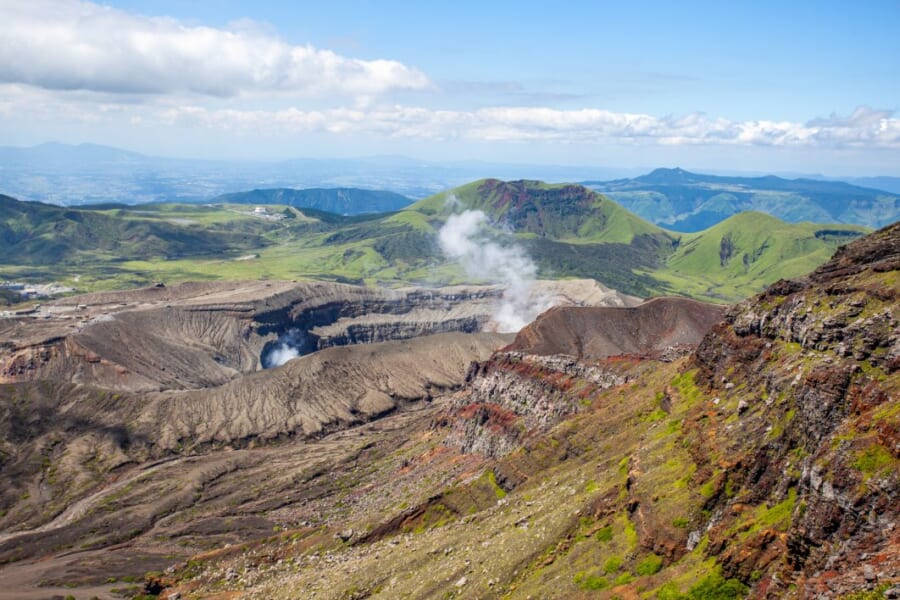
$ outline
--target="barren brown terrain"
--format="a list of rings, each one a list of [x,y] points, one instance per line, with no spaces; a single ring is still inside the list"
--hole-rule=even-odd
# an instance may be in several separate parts
[[[320,483],[300,492],[297,486],[355,458],[387,437],[425,435],[442,398],[462,385],[470,365],[511,341],[511,335],[486,332],[503,290],[489,286],[388,290],[315,282],[193,283],[86,295],[53,301],[15,318],[0,319],[0,406],[2,410],[2,511],[0,597],[42,597],[62,590],[106,597],[148,571],[159,570],[198,551],[271,535],[273,531],[321,521],[332,509],[312,507]],[[544,303],[631,305],[639,301],[588,281],[536,282],[533,293]],[[299,357],[265,370],[266,355],[289,340]],[[444,481],[466,461],[440,474]]]
[[[562,354],[574,356],[580,359],[593,359],[626,354],[646,356],[663,352],[670,348],[695,346],[715,323],[723,317],[725,307],[682,298],[662,297],[652,299],[637,306],[625,308],[560,306],[550,310],[538,320],[520,331],[510,349],[530,354],[547,355]]]

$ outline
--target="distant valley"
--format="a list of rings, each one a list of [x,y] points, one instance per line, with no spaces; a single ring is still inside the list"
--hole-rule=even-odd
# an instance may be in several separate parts
[[[900,194],[888,192],[838,181],[828,181],[809,179],[783,179],[775,176],[757,177],[730,177],[698,174],[679,169],[659,169],[636,178],[601,182],[589,181],[584,184],[609,196],[631,211],[659,225],[675,231],[696,232],[716,224],[733,215],[745,211],[757,211],[769,214],[787,222],[841,223],[880,227],[900,219]],[[872,182],[890,184],[890,178],[876,179]]]
[[[639,175],[643,170],[464,161],[440,162],[397,156],[323,159],[301,158],[268,161],[196,159],[151,156],[103,145],[47,143],[32,147],[0,146],[0,192],[25,200],[33,200],[65,205],[78,205],[100,203],[207,202],[220,195],[256,189],[357,188],[388,191],[419,199],[485,176],[510,179],[529,177],[555,181],[576,181],[589,178],[615,178]]]

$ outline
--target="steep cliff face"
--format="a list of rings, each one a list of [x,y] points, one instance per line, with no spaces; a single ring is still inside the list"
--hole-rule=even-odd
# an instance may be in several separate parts
[[[754,588],[758,596],[786,594],[792,585],[808,596],[832,597],[900,574],[900,413],[898,409],[900,338],[900,278],[900,225],[895,225],[842,248],[834,259],[804,279],[780,282],[758,297],[735,307],[698,348],[695,356],[696,380],[708,400],[694,412],[688,435],[698,467],[714,475],[706,508],[713,516],[709,522],[709,553],[718,555],[727,572],[745,581],[759,580]]]
[[[522,445],[528,439],[537,438],[568,417],[592,407],[592,400],[602,391],[629,383],[634,378],[621,363],[602,360],[619,356],[626,364],[650,358],[669,361],[691,352],[724,312],[725,307],[681,298],[657,298],[633,307],[583,307],[563,306],[550,309],[518,333],[512,345],[469,370],[465,391],[457,395],[446,421],[452,425],[447,444],[464,452],[474,452],[493,457],[504,456]]]
[[[466,389],[457,394],[450,410],[443,420],[451,429],[445,443],[465,453],[475,453],[494,458],[503,456],[520,447],[528,439],[537,438],[568,417],[591,407],[591,400],[599,391],[626,384],[630,378],[610,366],[604,367],[582,363],[569,356],[542,356],[511,352],[498,352],[486,361],[474,364],[468,372]]]

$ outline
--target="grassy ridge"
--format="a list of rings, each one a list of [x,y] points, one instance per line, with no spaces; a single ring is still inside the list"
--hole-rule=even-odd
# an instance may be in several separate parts
[[[734,216],[702,232],[682,235],[678,249],[666,260],[666,269],[656,274],[679,291],[696,296],[729,299],[750,295],[759,289],[761,282],[773,282],[779,279],[794,277],[809,272],[830,258],[837,247],[867,232],[866,228],[854,226],[824,226],[808,223],[790,224],[768,215],[756,212],[745,212]]]

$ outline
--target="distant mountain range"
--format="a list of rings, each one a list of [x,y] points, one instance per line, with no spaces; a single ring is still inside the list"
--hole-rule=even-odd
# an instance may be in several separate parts
[[[788,222],[841,223],[880,227],[900,220],[900,195],[889,192],[853,185],[845,182],[808,179],[784,179],[776,176],[754,177],[734,177],[699,174],[677,169],[656,169],[651,173],[634,178],[609,181],[588,181],[584,184],[609,196],[626,208],[658,225],[674,231],[691,232],[703,230],[735,214],[746,211],[760,211]],[[872,178],[888,185],[893,178]]]
[[[491,256],[512,245],[516,268],[530,258],[542,278],[589,277],[623,292],[640,296],[675,294],[722,301],[736,301],[779,279],[805,273],[827,260],[838,246],[865,233],[864,227],[844,225],[791,224],[758,212],[741,213],[698,233],[677,233],[660,228],[600,194],[581,185],[486,179],[448,190],[393,213],[345,216],[320,211],[251,202],[247,207],[231,204],[193,204],[99,205],[89,208],[67,208],[0,197],[0,280],[58,281],[81,290],[119,288],[148,283],[217,279],[294,279],[302,277],[384,285],[445,284],[479,281],[442,252],[437,236],[451,216],[467,209],[483,211],[490,220]],[[481,235],[467,244],[487,242]],[[480,281],[497,282],[490,273]]]
[[[680,169],[658,169],[646,175],[635,169],[599,169],[594,167],[512,164],[465,161],[436,163],[399,156],[382,156],[340,159],[294,159],[278,161],[208,160],[155,157],[95,144],[73,145],[50,143],[28,148],[0,146],[0,193],[22,199],[69,206],[104,203],[139,204],[154,202],[226,202],[264,204],[275,202],[351,215],[374,211],[395,211],[418,199],[482,178],[582,183],[605,194],[648,221],[674,231],[689,232],[702,230],[742,211],[760,211],[790,222],[844,223],[878,227],[900,219],[900,177],[873,177],[837,181],[819,175],[793,179],[770,176],[751,177],[696,174]]]
[[[213,198],[212,203],[237,204],[282,205],[303,209],[312,209],[334,213],[340,215],[353,215],[392,212],[402,209],[413,203],[412,199],[393,192],[352,188],[314,188],[301,190],[278,188],[226,194]]]

